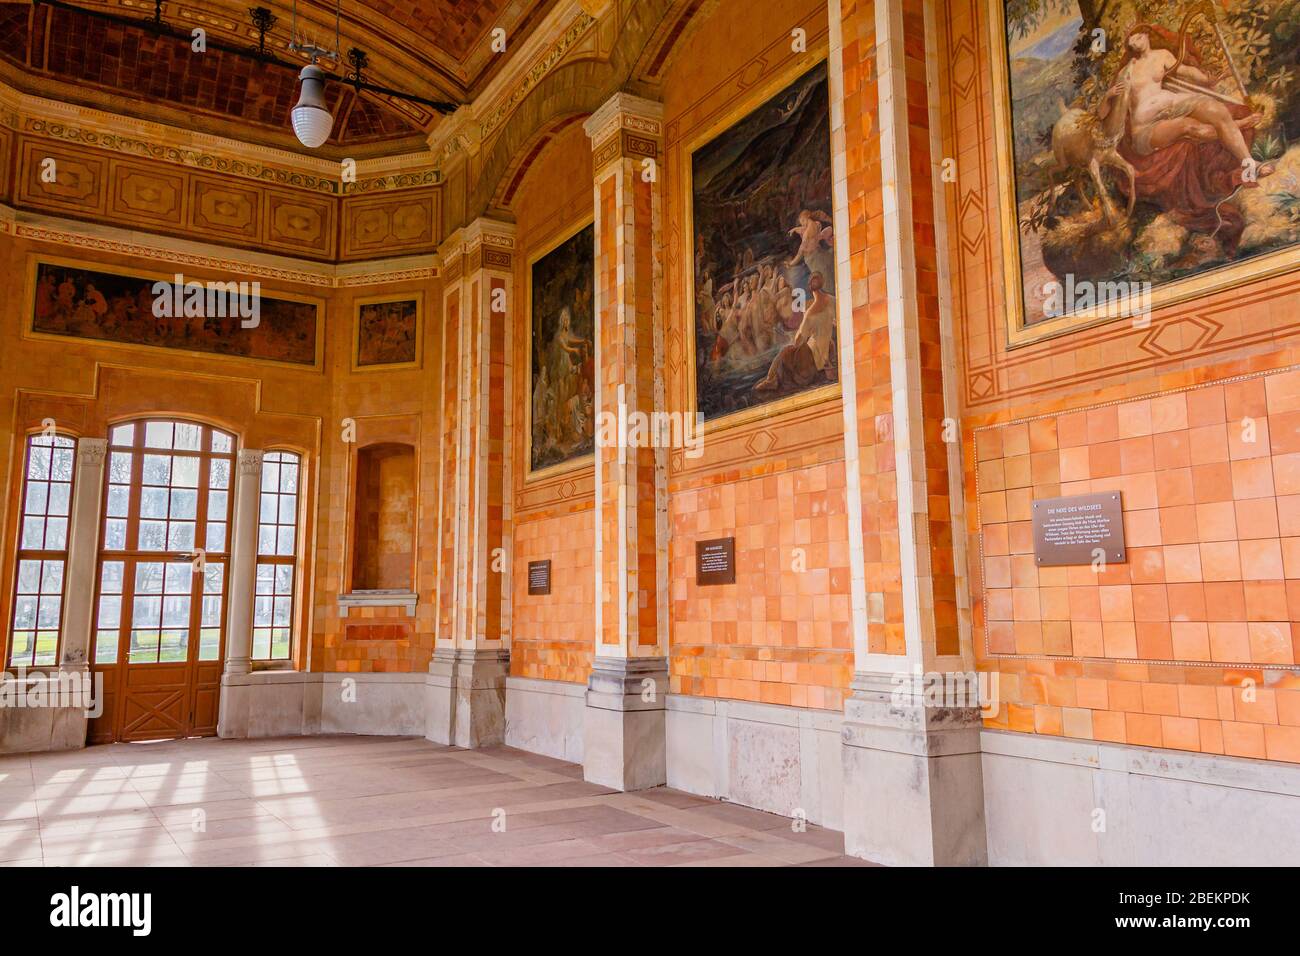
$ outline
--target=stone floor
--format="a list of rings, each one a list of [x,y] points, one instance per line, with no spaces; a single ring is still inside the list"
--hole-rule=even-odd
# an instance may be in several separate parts
[[[249,740],[203,739],[103,746],[68,753],[0,756],[0,865],[300,865],[497,866],[526,865],[667,866],[866,865],[844,855],[841,833],[809,825],[805,833],[794,832],[789,819],[664,788],[623,794],[584,782],[579,766],[503,747],[469,751],[439,746],[422,739],[347,736]]]

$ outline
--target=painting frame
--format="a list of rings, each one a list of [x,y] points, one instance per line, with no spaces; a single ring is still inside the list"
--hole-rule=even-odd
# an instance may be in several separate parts
[[[424,308],[424,290],[418,290],[413,292],[380,294],[355,298],[352,303],[351,372],[364,373],[409,370],[417,370],[423,368]],[[361,329],[361,311],[364,306],[407,301],[414,301],[416,305],[415,328],[415,358],[408,362],[360,365]]]
[[[40,264],[102,273],[122,278],[173,282],[177,271],[164,272],[114,264],[91,259],[73,258],[29,252],[26,260],[24,300],[25,309],[19,334],[24,340],[50,342],[75,342],[102,348],[173,354],[208,360],[242,362],[284,370],[324,373],[323,350],[328,301],[322,297],[274,289],[264,290],[268,297],[285,301],[311,304],[316,308],[315,339],[313,346],[313,360],[310,364],[200,350],[45,332],[35,329],[35,308],[38,272]],[[207,281],[193,275],[194,281]],[[262,281],[258,276],[248,281]]]
[[[784,89],[823,64],[830,80],[829,46],[824,42],[811,44],[806,52],[762,81],[748,88],[742,97],[698,129],[681,145],[682,165],[678,198],[682,212],[681,273],[686,368],[684,406],[688,419],[687,429],[693,434],[697,426],[707,433],[729,430],[842,398],[842,379],[823,385],[719,416],[696,426],[699,409],[697,374],[697,308],[694,269],[690,267],[695,255],[694,188],[694,154],[756,111]],[[832,134],[829,145],[832,165],[835,157],[834,139]],[[839,309],[837,305],[836,345],[839,349]],[[834,195],[831,199],[833,215]]]
[[[996,184],[1001,244],[1003,290],[1007,351],[1110,323],[1132,321],[1125,299],[1113,304],[1110,309],[1079,310],[1031,324],[1026,323],[1018,204],[1016,190],[1009,52],[1005,0],[986,0],[992,81]],[[1203,296],[1224,292],[1252,283],[1267,280],[1300,267],[1300,243],[1241,261],[1161,284],[1150,292],[1149,309],[1151,313]]]
[[[525,484],[556,478],[595,467],[595,447],[591,452],[536,469],[532,468],[533,454],[532,385],[534,370],[533,272],[535,264],[549,255],[581,233],[594,225],[595,217],[592,211],[556,230],[530,253],[525,264],[525,306],[523,317],[527,329],[526,344],[528,360],[524,364],[524,424]],[[593,354],[599,354],[598,328],[599,316],[593,301]],[[595,239],[593,234],[593,292],[596,286],[595,263],[596,258]],[[599,390],[599,366],[597,362],[595,390]],[[595,424],[593,420],[593,444],[595,439]]]

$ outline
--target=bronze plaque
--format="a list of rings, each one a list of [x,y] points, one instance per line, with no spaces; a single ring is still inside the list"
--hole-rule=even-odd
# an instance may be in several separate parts
[[[551,559],[528,562],[528,595],[549,595],[551,591]]]
[[[696,583],[701,586],[735,584],[734,537],[696,541]]]
[[[1126,562],[1121,495],[1117,491],[1033,501],[1032,524],[1036,564],[1043,566],[1080,565],[1091,564],[1103,555],[1106,563],[1122,563]]]

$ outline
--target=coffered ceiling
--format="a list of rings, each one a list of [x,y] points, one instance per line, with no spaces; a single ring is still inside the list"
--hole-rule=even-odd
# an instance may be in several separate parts
[[[296,14],[291,0],[192,0],[162,3],[162,19],[173,35],[162,35],[148,27],[155,14],[155,0],[0,0],[0,79],[26,92],[287,149],[298,149],[288,121],[297,95],[297,70],[306,59],[288,48],[294,30],[331,49],[336,41],[334,0],[297,0]],[[466,103],[484,87],[528,37],[557,0],[343,0],[339,9],[339,46],[344,53],[356,46],[368,53],[368,81],[437,101]],[[433,107],[331,83],[327,88],[336,128],[322,152],[364,156],[418,148],[441,117]],[[255,51],[259,36],[248,14],[251,6],[267,7],[277,19],[266,37],[266,49],[278,62],[267,62],[237,51]],[[196,54],[186,38],[198,26],[206,31],[210,48]],[[493,50],[494,30],[504,30],[505,52]],[[349,70],[346,60],[334,70],[340,77]]]

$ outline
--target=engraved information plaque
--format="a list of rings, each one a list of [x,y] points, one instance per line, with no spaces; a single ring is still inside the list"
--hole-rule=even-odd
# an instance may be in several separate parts
[[[1082,565],[1091,564],[1104,555],[1105,562],[1122,563],[1126,561],[1120,491],[1033,501],[1032,526],[1036,564],[1043,566]]]
[[[528,563],[528,595],[549,595],[551,591],[551,559],[540,561],[533,561]]]
[[[696,541],[696,582],[701,586],[735,584],[734,537],[700,541]]]

